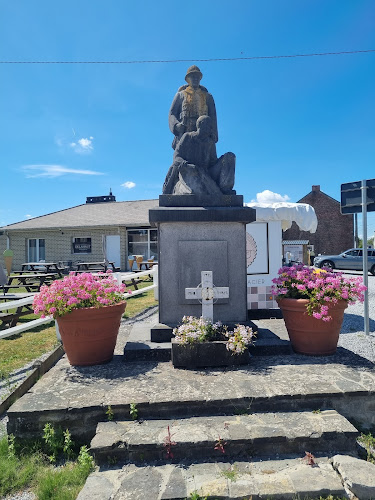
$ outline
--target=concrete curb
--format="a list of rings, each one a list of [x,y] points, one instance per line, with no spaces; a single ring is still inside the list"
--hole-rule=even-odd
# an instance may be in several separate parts
[[[6,412],[13,403],[22,396],[37,382],[39,378],[49,370],[65,353],[62,344],[61,344],[51,352],[47,358],[42,361],[37,360],[35,363],[35,367],[20,385],[15,388],[0,404],[0,415]]]

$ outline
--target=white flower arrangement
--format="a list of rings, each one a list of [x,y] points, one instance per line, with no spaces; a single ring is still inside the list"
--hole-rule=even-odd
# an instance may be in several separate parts
[[[222,326],[221,322],[214,323],[202,317],[184,316],[181,325],[173,330],[175,341],[183,345],[186,345],[217,340],[225,340],[227,350],[232,352],[232,354],[242,354],[253,342],[256,333],[250,327],[242,325],[236,325],[233,331],[229,331],[226,326]]]

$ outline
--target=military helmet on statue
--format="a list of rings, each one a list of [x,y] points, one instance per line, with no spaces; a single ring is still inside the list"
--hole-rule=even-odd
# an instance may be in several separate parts
[[[200,79],[202,79],[203,76],[200,70],[196,65],[193,65],[189,67],[186,74],[185,79],[187,82],[187,77],[192,74],[194,73],[198,73],[200,75]]]

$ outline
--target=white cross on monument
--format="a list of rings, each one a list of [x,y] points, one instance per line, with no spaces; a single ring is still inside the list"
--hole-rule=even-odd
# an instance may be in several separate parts
[[[215,287],[213,284],[213,271],[201,271],[201,283],[195,288],[185,288],[185,299],[195,299],[202,300],[202,317],[213,322],[213,309],[214,299],[225,298],[229,298],[229,287]]]

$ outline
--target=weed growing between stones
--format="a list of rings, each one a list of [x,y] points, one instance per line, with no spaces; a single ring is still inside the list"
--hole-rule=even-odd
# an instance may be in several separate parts
[[[220,474],[229,480],[234,482],[237,480],[238,476],[238,471],[236,467],[230,466],[229,469],[223,470]]]
[[[224,454],[225,454],[225,448],[224,448],[227,443],[219,436],[219,437],[216,441],[216,443],[214,449],[215,450],[217,450]]]
[[[107,456],[107,461],[109,466],[114,465],[116,465],[118,461],[117,457],[116,456],[112,457],[111,456]]]
[[[130,412],[130,418],[131,416],[132,420],[137,420],[138,418],[138,411],[136,403],[130,403],[130,409],[129,414]]]
[[[330,495],[326,497],[319,496],[319,500],[347,500],[347,497],[339,497],[331,495]],[[310,499],[305,499],[308,500]]]
[[[168,424],[167,431],[167,436],[165,437],[164,446],[166,449],[166,458],[169,459],[173,459],[174,457],[172,450],[172,446],[176,446],[177,443],[173,441],[172,440],[172,434],[171,434],[169,425]]]
[[[107,410],[105,413],[106,413],[107,419],[108,421],[112,421],[114,418],[114,413],[111,407],[111,405],[108,405]]]
[[[71,437],[71,435],[68,429],[66,429],[66,430],[63,434],[64,441],[63,446],[63,452],[68,459],[71,459],[73,456],[73,449],[74,443]]]
[[[68,429],[63,432],[61,428],[56,431],[52,424],[48,423],[44,425],[43,434],[43,440],[45,444],[46,449],[49,454],[49,459],[51,463],[55,463],[58,456],[63,453],[66,458],[69,459],[73,456],[73,449],[74,443],[71,438],[71,435]]]
[[[372,463],[375,464],[375,436],[371,433],[366,434],[362,433],[358,440],[366,449],[367,455],[367,461]]]
[[[195,491],[196,492],[192,492],[188,498],[185,499],[187,500],[208,500],[208,498],[206,497],[202,497]]]
[[[308,465],[312,467],[317,466],[317,463],[315,462],[315,458],[313,454],[309,452],[305,451],[305,456],[302,460]]]
[[[242,415],[249,415],[251,412],[251,408],[252,400],[249,405],[245,408],[241,408],[234,405],[233,414],[241,416]]]

